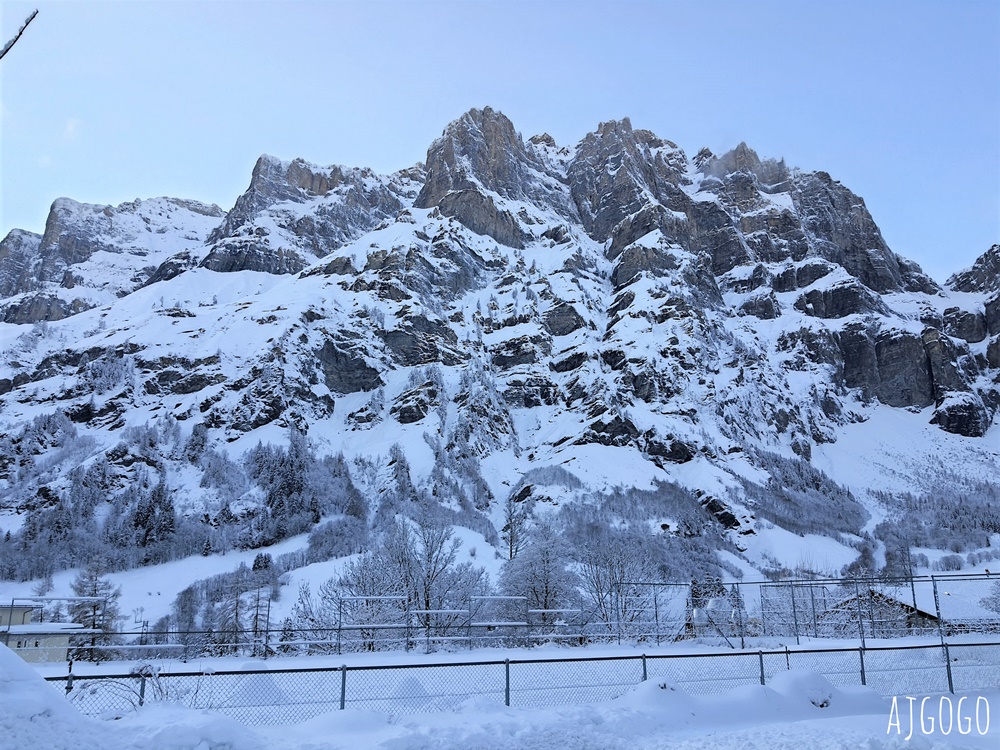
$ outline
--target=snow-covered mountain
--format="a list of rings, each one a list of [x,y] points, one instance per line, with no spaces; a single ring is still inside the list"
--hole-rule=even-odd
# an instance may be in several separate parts
[[[888,565],[895,539],[879,521],[930,528],[945,521],[916,511],[919,498],[948,489],[941,511],[977,521],[942,533],[980,551],[1000,529],[1000,511],[993,509],[1000,469],[1000,312],[997,245],[942,287],[887,246],[862,199],[824,172],[803,172],[758,155],[744,143],[719,157],[704,148],[694,156],[626,120],[605,122],[574,146],[560,146],[546,134],[524,140],[505,116],[487,107],[468,111],[431,144],[424,163],[392,175],[260,157],[247,190],[228,213],[193,201],[163,198],[106,208],[56,200],[43,237],[15,229],[0,243],[0,506],[22,556],[30,547],[25,520],[60,507],[70,515],[92,487],[90,526],[110,547],[137,503],[159,510],[133,487],[157,488],[214,545],[226,524],[256,528],[228,544],[263,544],[293,532],[260,521],[276,511],[265,476],[243,458],[258,442],[287,445],[290,428],[302,432],[330,477],[359,494],[368,525],[419,497],[453,511],[455,520],[499,547],[513,507],[540,519],[573,504],[605,508],[605,517],[661,536],[705,538],[732,569],[793,568],[798,535],[826,535],[853,557]],[[313,519],[344,510],[345,500],[310,506]],[[79,551],[67,553],[58,565],[80,563]]]

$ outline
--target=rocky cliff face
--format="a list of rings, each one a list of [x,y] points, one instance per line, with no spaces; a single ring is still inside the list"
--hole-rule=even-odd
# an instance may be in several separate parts
[[[1000,293],[1000,244],[995,244],[975,261],[972,267],[955,274],[947,280],[947,286],[956,291],[974,293]]]
[[[805,173],[759,156],[744,143],[720,157],[702,149],[692,160],[678,146],[624,120],[603,123],[571,148],[544,134],[524,140],[503,114],[487,108],[461,116],[429,148],[425,164],[387,177],[363,170],[260,158],[247,191],[230,212],[164,198],[111,208],[57,202],[43,237],[15,231],[0,244],[0,309],[7,324],[60,321],[49,331],[8,328],[19,337],[0,359],[0,416],[8,432],[41,410],[58,408],[109,442],[121,426],[166,415],[188,425],[202,424],[213,441],[243,445],[291,424],[309,430],[331,450],[360,455],[402,441],[412,457],[441,450],[479,464],[499,498],[507,472],[522,473],[541,466],[577,467],[596,487],[631,481],[677,478],[720,493],[754,467],[753,450],[771,450],[810,460],[888,408],[965,439],[993,435],[1000,403],[1000,303],[996,246],[942,289],[915,265],[890,251],[861,199],[825,173]],[[706,499],[728,529],[750,528],[751,505]],[[126,375],[95,393],[95,363],[127,362]]]
[[[42,237],[15,229],[0,244],[0,320],[18,324],[58,320],[86,309],[110,303],[142,286],[167,256],[183,249],[199,248],[224,215],[221,209],[194,201],[169,198],[159,198],[122,204],[117,207],[85,204],[63,198],[53,202]]]
[[[321,168],[298,159],[287,163],[265,154],[257,161],[248,189],[209,238],[209,252],[199,265],[215,271],[228,272],[247,270],[279,274],[299,272],[310,262],[329,253],[393,216],[412,200],[418,185],[413,179],[421,174],[418,168],[383,179],[367,169]]]

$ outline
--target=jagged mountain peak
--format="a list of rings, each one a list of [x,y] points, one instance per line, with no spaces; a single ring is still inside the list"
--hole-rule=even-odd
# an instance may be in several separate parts
[[[972,266],[951,276],[946,283],[947,287],[956,291],[965,292],[1000,292],[1000,244],[995,244],[976,259]]]
[[[427,178],[414,204],[422,209],[437,206],[448,193],[466,190],[484,190],[494,192],[505,198],[520,199],[524,197],[527,167],[535,162],[508,117],[486,106],[483,110],[472,109],[448,125],[442,136],[433,142],[427,152],[426,163]]]
[[[388,177],[377,175],[370,169],[336,165],[321,167],[299,158],[287,161],[263,154],[255,165],[249,187],[237,200],[233,208],[208,239],[209,250],[198,264],[221,273],[250,270],[281,274],[300,272],[316,257],[322,257],[393,216],[412,200],[415,180],[424,176],[418,167]],[[173,259],[170,268],[180,272],[192,265],[192,259]]]
[[[174,253],[201,246],[209,233],[225,215],[219,207],[193,200],[160,197],[126,202],[116,206],[83,203],[67,198],[56,199],[51,206],[43,235],[37,240],[9,235],[0,251],[0,297],[4,298],[0,318],[7,322],[20,323],[60,319],[109,302],[141,287],[165,258]]]
[[[584,141],[591,137],[609,140],[611,142],[625,142],[644,145],[652,149],[665,148],[676,150],[680,150],[677,144],[660,137],[648,129],[634,129],[630,118],[626,116],[620,119],[600,122],[595,132],[585,136]]]

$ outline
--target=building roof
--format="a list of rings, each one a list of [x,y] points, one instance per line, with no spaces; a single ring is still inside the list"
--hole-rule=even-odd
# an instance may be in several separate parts
[[[9,628],[0,628],[0,632],[15,635],[89,634],[105,632],[99,629],[85,628],[78,623],[56,622],[45,622],[41,623],[31,623],[20,625],[14,625]]]

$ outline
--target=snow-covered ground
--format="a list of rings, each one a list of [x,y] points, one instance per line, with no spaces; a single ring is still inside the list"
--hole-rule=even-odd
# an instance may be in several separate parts
[[[818,675],[794,670],[776,676],[767,687],[744,687],[714,696],[692,696],[674,684],[652,679],[613,701],[553,709],[512,708],[470,699],[453,711],[411,715],[396,719],[369,710],[332,711],[295,726],[248,728],[226,717],[166,704],[152,704],[117,721],[100,721],[79,715],[62,695],[6,648],[0,645],[0,735],[6,748],[38,747],[53,750],[319,750],[381,748],[396,750],[430,750],[434,748],[473,748],[485,750],[520,750],[524,748],[571,748],[575,750],[639,750],[658,748],[852,748],[879,749],[996,748],[1000,733],[987,717],[987,710],[1000,704],[1000,690],[958,696],[914,696],[912,735],[910,701],[901,695],[895,705],[866,688],[837,688]]]

